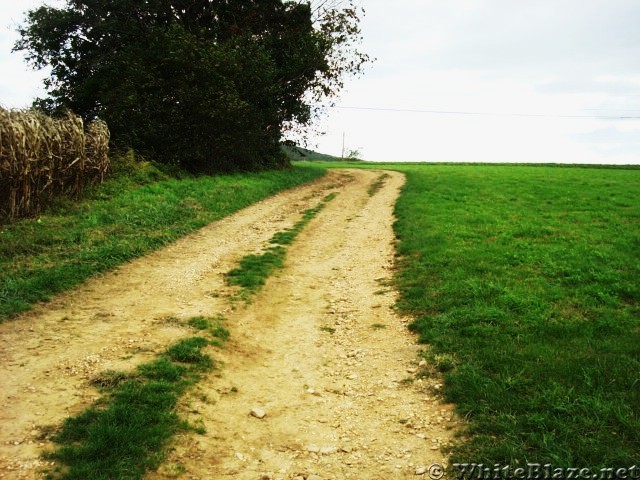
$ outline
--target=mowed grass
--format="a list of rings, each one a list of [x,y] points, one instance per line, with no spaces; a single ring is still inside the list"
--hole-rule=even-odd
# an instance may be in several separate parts
[[[83,202],[65,202],[38,217],[0,226],[0,320],[29,309],[36,302],[49,299],[52,295],[77,285],[92,275],[109,269],[167,244],[175,239],[277,192],[319,178],[326,170],[316,166],[303,166],[284,171],[272,171],[259,173],[175,178],[147,163],[137,163],[125,158],[115,162],[119,170],[112,179],[97,188]]]
[[[399,264],[396,280],[401,292],[400,308],[417,318],[412,326],[435,359],[446,359],[438,364],[445,377],[444,396],[469,423],[468,438],[460,439],[451,461],[509,465],[526,462],[551,463],[557,467],[630,467],[640,460],[640,170],[535,167],[521,166],[386,166],[406,173],[408,181],[396,206]]]

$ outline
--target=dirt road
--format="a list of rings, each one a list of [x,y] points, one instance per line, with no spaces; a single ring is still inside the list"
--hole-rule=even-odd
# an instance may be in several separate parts
[[[369,190],[383,172],[336,170],[317,182],[274,196],[197,232],[158,252],[128,264],[17,319],[0,325],[0,478],[39,478],[40,452],[51,447],[45,436],[47,429],[87,406],[99,396],[88,380],[104,369],[130,370],[182,336],[193,333],[180,322],[194,316],[224,314],[232,337],[225,349],[214,353],[221,367],[202,382],[181,402],[182,415],[203,424],[207,433],[178,435],[164,465],[147,478],[224,479],[413,479],[432,463],[443,463],[443,447],[447,447],[457,424],[449,405],[440,404],[430,393],[434,385],[415,379],[419,349],[406,327],[407,319],[398,317],[392,308],[396,295],[387,285],[393,269],[393,206],[404,179],[400,173],[387,172],[377,193]],[[273,277],[249,305],[231,302],[223,277],[244,254],[260,251],[275,232],[291,227],[306,209],[314,206],[331,191],[339,193],[300,234],[288,251],[285,268]],[[254,407],[267,413],[262,420],[249,414]]]

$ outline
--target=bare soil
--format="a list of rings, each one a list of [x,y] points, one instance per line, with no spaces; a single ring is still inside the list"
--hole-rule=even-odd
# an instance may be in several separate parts
[[[399,173],[387,172],[382,188],[373,194],[367,191],[383,172],[340,169],[313,183],[271,197],[182,239],[164,249],[118,268],[16,319],[0,325],[0,478],[42,479],[42,451],[53,448],[47,434],[69,416],[82,410],[100,395],[89,381],[106,369],[130,370],[178,339],[194,333],[183,324],[193,316],[225,315],[231,338],[224,349],[211,352],[220,367],[194,388],[181,403],[181,415],[205,426],[206,434],[187,433],[177,436],[163,466],[146,478],[223,479],[413,479],[432,463],[446,463],[446,450],[459,423],[449,406],[437,399],[438,380],[417,378],[419,348],[406,326],[409,319],[398,316],[393,307],[397,295],[389,285],[394,267],[393,207],[405,178]],[[273,234],[290,227],[330,192],[338,193],[288,248],[285,268],[270,279],[249,304],[232,300],[233,290],[225,285],[224,276],[242,256],[263,249]],[[262,419],[250,414],[252,409],[261,409],[266,414]]]

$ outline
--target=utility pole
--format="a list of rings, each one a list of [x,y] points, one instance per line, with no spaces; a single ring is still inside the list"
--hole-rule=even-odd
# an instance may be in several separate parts
[[[343,131],[342,145],[342,149],[341,160],[344,160],[345,150],[345,138],[346,132]]]

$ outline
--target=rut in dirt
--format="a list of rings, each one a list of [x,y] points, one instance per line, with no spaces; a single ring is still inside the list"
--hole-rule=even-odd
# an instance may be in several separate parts
[[[416,379],[419,349],[406,327],[407,320],[394,313],[395,293],[389,285],[394,266],[393,206],[405,177],[398,173],[340,169],[311,184],[276,195],[182,239],[167,248],[123,266],[0,327],[0,478],[40,478],[41,451],[53,448],[45,433],[96,400],[99,394],[89,381],[106,369],[130,371],[191,331],[183,325],[189,317],[225,315],[232,337],[225,350],[215,353],[223,367],[200,383],[181,403],[181,415],[205,426],[205,435],[186,434],[176,437],[165,463],[147,478],[233,479],[373,479],[414,478],[432,464],[446,462],[446,449],[458,424],[449,405],[442,405],[433,392],[439,388],[437,381]],[[246,254],[260,252],[275,233],[292,227],[302,214],[333,192],[337,194],[289,247],[284,269],[271,278],[249,305],[229,300],[233,292],[225,285],[224,276]],[[254,406],[267,412],[261,420],[249,414]]]

